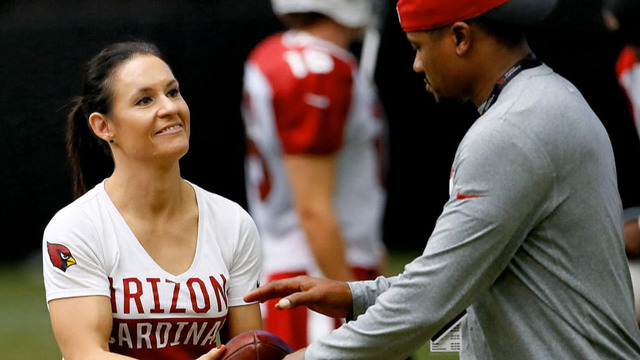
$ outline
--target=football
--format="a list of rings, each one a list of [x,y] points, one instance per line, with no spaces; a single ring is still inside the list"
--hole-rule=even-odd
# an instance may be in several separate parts
[[[277,336],[269,332],[261,330],[251,330],[242,333],[229,340],[225,345],[226,351],[220,359],[223,360],[281,360],[288,354],[294,351],[287,343]]]

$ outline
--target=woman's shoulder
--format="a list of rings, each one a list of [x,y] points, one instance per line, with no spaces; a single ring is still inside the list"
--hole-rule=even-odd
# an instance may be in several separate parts
[[[76,252],[81,251],[86,251],[90,252],[100,247],[101,237],[101,231],[104,227],[104,210],[99,189],[94,188],[61,209],[53,216],[45,228],[43,234],[43,242],[54,244],[63,244],[66,246],[72,246]]]
[[[50,221],[49,225],[60,223],[68,223],[66,222],[77,223],[85,219],[91,218],[97,207],[99,208],[100,188],[97,186],[63,207],[57,211]]]
[[[203,189],[197,186],[192,184],[196,192],[200,216],[204,221],[205,227],[213,231],[219,235],[225,234],[218,239],[233,240],[234,244],[240,238],[248,238],[252,239],[257,237],[257,229],[254,221],[247,211],[237,202],[215,193]]]
[[[249,217],[248,212],[237,202],[231,199],[216,193],[212,192],[192,183],[190,183],[195,190],[199,208],[203,211],[211,212],[217,216],[230,217]]]

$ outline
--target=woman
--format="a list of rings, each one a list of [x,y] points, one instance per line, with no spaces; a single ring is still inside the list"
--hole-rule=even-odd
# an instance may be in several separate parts
[[[217,338],[224,341],[244,331],[262,327],[258,303],[244,303],[242,296],[257,285],[261,263],[259,238],[253,221],[239,205],[202,189],[180,178],[179,160],[189,149],[190,111],[179,90],[178,82],[155,46],[146,43],[130,42],[110,45],[89,62],[84,69],[83,93],[69,115],[67,131],[67,148],[73,171],[76,200],[55,215],[45,230],[43,245],[44,276],[49,309],[54,334],[65,359],[151,358],[156,359],[217,359],[224,351]],[[111,154],[113,167],[108,168],[100,164],[106,153]]]

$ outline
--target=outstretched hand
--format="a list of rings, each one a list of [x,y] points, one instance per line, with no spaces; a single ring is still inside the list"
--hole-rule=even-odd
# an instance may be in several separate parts
[[[264,302],[271,299],[282,298],[276,305],[276,308],[280,310],[289,309],[299,306],[305,306],[312,310],[330,317],[339,318],[345,318],[351,315],[353,306],[351,289],[346,282],[335,280],[305,276],[299,276],[291,278],[273,281],[251,292],[244,296],[244,301],[249,302],[257,301]]]

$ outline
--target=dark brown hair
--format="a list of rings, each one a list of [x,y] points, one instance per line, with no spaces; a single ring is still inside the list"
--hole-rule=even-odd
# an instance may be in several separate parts
[[[164,59],[155,45],[144,42],[124,42],[110,45],[106,47],[97,55],[85,64],[82,69],[81,94],[73,100],[73,105],[67,119],[66,136],[66,148],[72,174],[74,196],[79,197],[112,173],[114,166],[109,146],[95,135],[88,122],[89,115],[95,112],[109,115],[112,105],[113,91],[111,81],[112,74],[120,65],[138,55],[153,55],[159,58]]]

